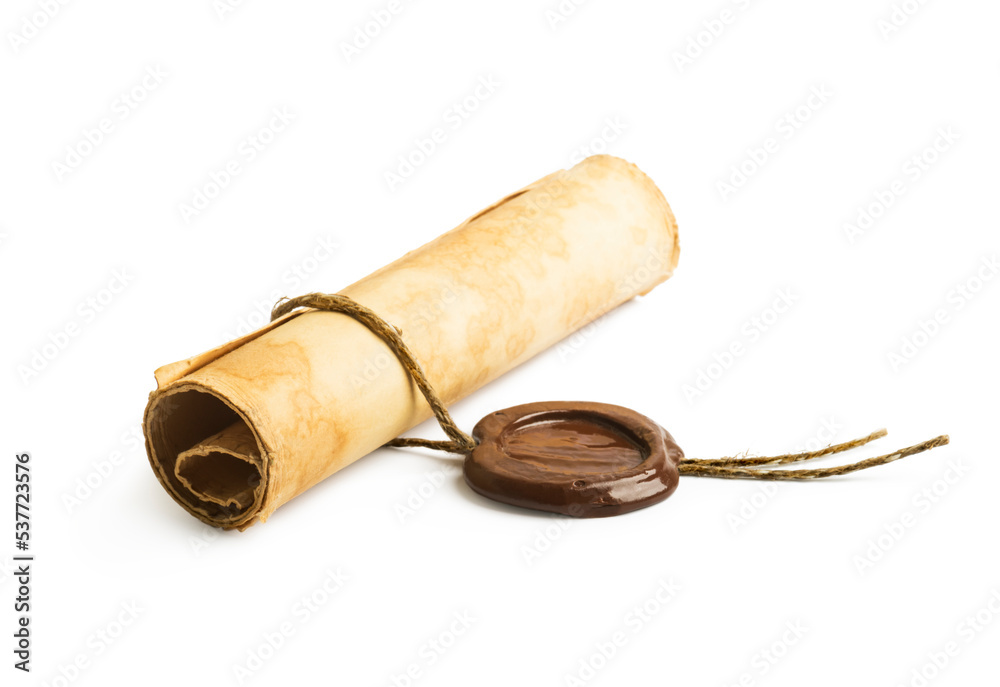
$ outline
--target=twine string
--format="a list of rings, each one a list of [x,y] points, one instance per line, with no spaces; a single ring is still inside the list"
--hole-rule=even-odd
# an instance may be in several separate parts
[[[389,447],[420,447],[467,455],[476,447],[476,441],[457,426],[444,404],[429,382],[419,363],[404,341],[400,330],[383,319],[373,311],[350,298],[339,294],[312,293],[292,298],[283,298],[276,303],[271,314],[272,321],[298,308],[308,308],[345,314],[357,320],[381,339],[393,352],[424,397],[449,440],[435,440],[399,437],[386,443]],[[805,461],[857,448],[886,435],[884,428],[865,436],[814,451],[765,457],[727,457],[715,459],[682,459],[677,467],[681,474],[732,479],[785,480],[808,480],[846,474],[888,463],[950,443],[949,437],[944,435],[886,454],[845,465],[819,469],[777,470],[761,470],[757,468]]]
[[[272,321],[298,308],[308,307],[320,310],[343,313],[357,320],[385,342],[399,360],[410,377],[421,392],[450,441],[409,438],[396,438],[385,445],[395,447],[422,447],[467,455],[476,445],[475,440],[458,427],[440,398],[427,379],[419,363],[402,338],[400,330],[387,322],[370,309],[343,295],[313,293],[289,299],[280,299],[271,312]]]
[[[949,437],[944,435],[886,454],[845,465],[820,469],[780,470],[759,470],[755,467],[797,462],[852,449],[886,435],[886,431],[882,429],[867,436],[839,444],[817,451],[771,457],[729,458],[714,460],[683,459],[678,466],[680,473],[689,475],[733,479],[784,480],[788,481],[815,479],[846,474],[860,470],[890,463],[905,457],[926,451],[949,443]]]
[[[786,454],[770,457],[727,457],[715,459],[685,459],[681,462],[690,466],[692,470],[696,466],[733,467],[745,467],[784,464],[803,461],[849,450],[866,444],[887,434],[886,429],[880,429],[866,436],[843,443],[831,445],[825,448],[815,451],[791,454]]]

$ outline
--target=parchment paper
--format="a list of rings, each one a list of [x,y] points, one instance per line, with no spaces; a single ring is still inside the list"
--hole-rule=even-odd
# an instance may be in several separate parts
[[[515,367],[626,300],[647,292],[672,274],[679,256],[677,227],[670,208],[653,182],[631,163],[609,156],[595,156],[513,193],[442,236],[339,292],[369,307],[399,329],[445,403],[451,403]],[[255,332],[200,355],[159,368],[144,419],[147,452],[155,474],[171,496],[191,514],[214,526],[244,529],[335,472],[431,416],[430,410],[386,345],[348,315],[307,310],[293,313]]]

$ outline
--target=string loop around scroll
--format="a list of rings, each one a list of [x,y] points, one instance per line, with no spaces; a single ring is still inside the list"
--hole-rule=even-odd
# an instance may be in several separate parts
[[[272,321],[298,308],[305,307],[345,314],[360,322],[388,345],[423,395],[445,433],[450,437],[450,441],[431,440],[415,438],[397,438],[387,443],[386,446],[401,447],[422,447],[463,454],[471,452],[476,446],[475,440],[458,427],[440,398],[427,379],[419,363],[402,338],[400,330],[386,321],[373,311],[348,297],[338,294],[311,293],[293,298],[285,298],[278,301],[272,310],[271,317]]]

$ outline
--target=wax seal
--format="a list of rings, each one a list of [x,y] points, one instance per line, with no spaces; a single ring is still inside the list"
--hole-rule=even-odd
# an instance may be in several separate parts
[[[274,320],[301,306],[342,313],[357,319],[389,346],[424,397],[448,439],[397,437],[385,443],[387,447],[421,447],[465,455],[464,476],[471,489],[493,500],[517,506],[579,517],[606,517],[630,512],[665,500],[676,489],[680,474],[728,479],[781,480],[810,480],[841,475],[885,464],[949,443],[946,434],[882,455],[835,467],[798,469],[760,469],[815,459],[857,448],[886,435],[882,429],[863,437],[811,451],[771,456],[737,456],[717,458],[686,458],[667,430],[645,416],[623,407],[591,402],[552,402],[521,405],[487,415],[477,424],[471,436],[460,429],[402,338],[401,331],[361,304],[341,294],[311,294],[280,302],[271,313]],[[249,445],[244,434],[225,431],[178,455],[178,479],[195,485],[204,456],[217,454],[220,443],[227,453],[244,458],[226,447]],[[230,499],[238,506],[251,497],[245,483],[238,489],[220,490],[206,487],[202,476],[200,489],[211,500]],[[260,460],[250,445],[245,462]]]
[[[593,402],[541,402],[517,406],[493,413],[483,418],[472,431],[477,444],[464,462],[464,476],[470,487],[479,494],[503,503],[579,517],[601,517],[617,515],[646,507],[665,500],[676,488],[679,480],[678,464],[683,458],[683,452],[665,429],[647,417],[624,407]]]

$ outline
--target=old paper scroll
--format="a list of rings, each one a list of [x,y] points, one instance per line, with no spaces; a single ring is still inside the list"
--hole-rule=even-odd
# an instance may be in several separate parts
[[[668,204],[653,182],[631,163],[609,156],[595,156],[517,191],[438,238],[339,292],[370,308],[399,329],[445,403],[451,403],[515,367],[626,300],[645,293],[671,275],[679,257],[677,226]],[[248,335],[200,355],[158,369],[144,419],[147,453],[157,478],[176,501],[198,519],[215,526],[242,529],[271,515],[279,506],[429,417],[429,408],[387,346],[360,323],[338,312],[296,311]]]

